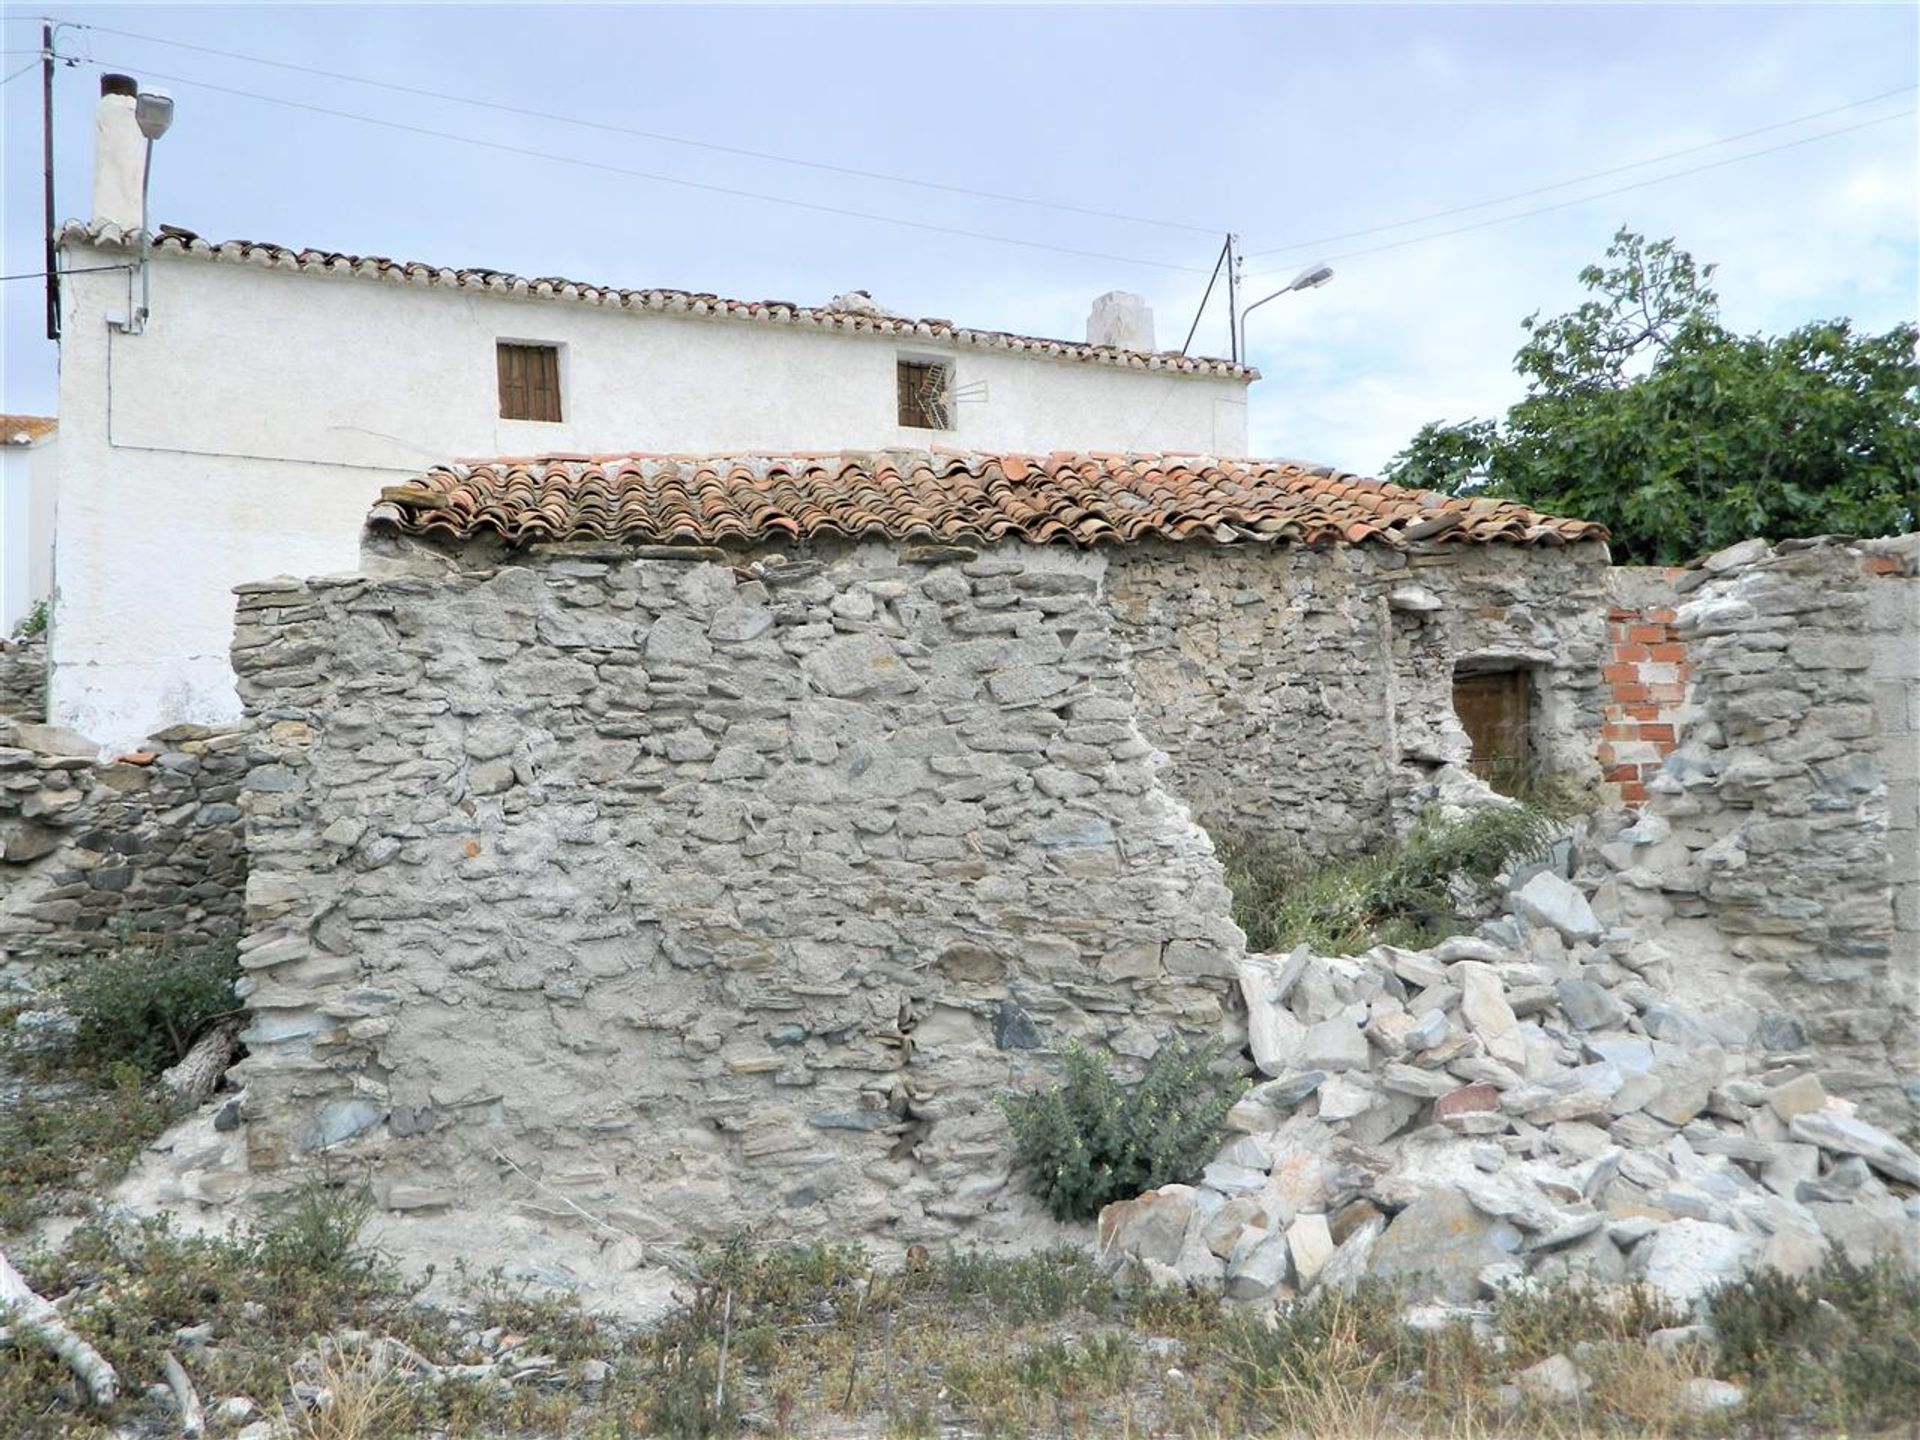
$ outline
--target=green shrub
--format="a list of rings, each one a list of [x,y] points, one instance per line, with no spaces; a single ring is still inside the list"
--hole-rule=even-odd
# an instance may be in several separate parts
[[[1319,954],[1351,954],[1382,942],[1420,949],[1450,934],[1462,890],[1480,889],[1514,863],[1538,857],[1549,847],[1572,800],[1556,798],[1476,811],[1453,821],[1424,813],[1405,837],[1370,855],[1329,862],[1311,862],[1287,845],[1231,836],[1220,847],[1237,920],[1255,951],[1286,951],[1304,942]]]
[[[27,612],[16,624],[13,631],[13,638],[22,640],[36,638],[46,634],[50,620],[50,605],[46,599],[41,599],[33,604]]]
[[[1811,1417],[1823,1427],[1872,1429],[1911,1421],[1920,1411],[1920,1279],[1891,1257],[1857,1266],[1836,1250],[1815,1272],[1797,1277],[1763,1270],[1715,1290],[1709,1302],[1721,1362],[1728,1374],[1750,1385],[1750,1403],[1759,1409]]]
[[[1140,1081],[1130,1087],[1117,1078],[1102,1058],[1075,1042],[1064,1051],[1064,1079],[1050,1090],[1001,1100],[1013,1132],[1016,1158],[1028,1172],[1032,1186],[1059,1220],[1090,1220],[1108,1203],[1133,1197],[1162,1184],[1190,1179],[1214,1153],[1225,1114],[1244,1087],[1244,1082],[1224,1082],[1210,1072],[1217,1051],[1171,1040],[1156,1054]]]
[[[133,1064],[151,1077],[183,1058],[208,1022],[237,1008],[232,985],[240,976],[235,945],[223,941],[194,951],[171,944],[131,944],[101,959],[88,961],[61,986],[60,1001],[74,1018],[76,1028],[72,1054],[91,1065]]]

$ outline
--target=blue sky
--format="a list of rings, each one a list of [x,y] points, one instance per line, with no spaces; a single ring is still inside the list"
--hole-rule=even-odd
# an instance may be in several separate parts
[[[40,3],[5,7],[3,76],[32,62],[40,12],[97,28],[62,31],[59,47],[173,90],[179,119],[154,156],[153,215],[216,239],[246,238],[592,280],[814,302],[859,287],[900,312],[1078,338],[1091,297],[1117,287],[1148,296],[1165,346],[1181,343],[1226,227],[1244,238],[1254,299],[1311,260],[1333,258],[1333,283],[1268,304],[1252,321],[1254,451],[1376,470],[1423,420],[1497,413],[1519,394],[1510,366],[1523,314],[1573,302],[1576,273],[1623,223],[1719,262],[1718,287],[1734,325],[1772,330],[1840,314],[1878,330],[1917,314],[1915,91],[1656,165],[1401,229],[1376,228],[1655,157],[1920,81],[1920,10],[1913,6],[1277,6],[1167,7],[113,6]],[[467,107],[105,33],[108,28],[707,142],[1151,219],[1151,224],[983,199]],[[207,84],[713,185],[1124,258],[1099,259],[821,213],[505,153],[221,93]],[[40,268],[38,70],[4,86],[4,273]],[[50,411],[56,374],[36,281],[5,284],[4,408]],[[97,64],[59,71],[56,167],[62,217],[86,211]],[[1596,193],[1846,127],[1852,132],[1598,199]],[[1227,337],[1217,301],[1194,346],[1218,354]],[[1546,205],[1562,208],[1450,236],[1427,236]]]

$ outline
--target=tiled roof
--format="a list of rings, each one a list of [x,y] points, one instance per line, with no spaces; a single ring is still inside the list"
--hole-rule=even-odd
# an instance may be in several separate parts
[[[514,545],[561,540],[612,540],[644,544],[724,544],[825,536],[923,542],[1021,540],[1086,546],[1146,539],[1407,544],[1418,540],[1534,545],[1607,538],[1603,526],[1546,517],[1510,501],[1456,499],[1288,461],[1224,461],[1189,455],[1053,454],[1039,457],[888,450],[882,453],[715,458],[642,454],[505,459],[437,467],[413,482],[384,489],[369,524],[450,540],[497,536]]]
[[[190,231],[163,225],[152,242],[156,252],[317,275],[332,275],[512,297],[578,303],[609,309],[745,321],[904,339],[943,340],[959,346],[1004,350],[1042,357],[1185,375],[1257,380],[1257,370],[1227,360],[1185,356],[1174,352],[1150,353],[1062,340],[961,327],[946,319],[918,319],[802,305],[782,300],[747,301],[673,289],[625,289],[554,277],[529,278],[489,269],[459,268],[246,241],[209,242]],[[140,233],[108,223],[68,222],[61,228],[60,241],[111,249],[133,249]]]
[[[13,445],[31,445],[57,431],[57,419],[52,417],[18,414],[0,414],[0,444]]]

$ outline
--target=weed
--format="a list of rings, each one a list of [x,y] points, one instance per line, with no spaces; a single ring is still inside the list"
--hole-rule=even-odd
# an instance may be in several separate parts
[[[62,1093],[25,1095],[0,1108],[0,1236],[23,1228],[33,1220],[81,1199],[79,1192],[112,1183],[173,1118],[172,1100],[144,1082],[136,1067],[122,1063],[105,1076],[69,1082]]]
[[[153,946],[134,943],[87,963],[68,977],[59,990],[61,1003],[73,1016],[76,1029],[69,1057],[95,1066],[129,1062],[151,1077],[183,1058],[206,1023],[236,1007],[233,985],[240,975],[235,945],[226,941],[191,951],[169,942]]]
[[[1066,1047],[1062,1082],[1045,1092],[1005,1098],[1002,1103],[1012,1128],[1016,1158],[1026,1170],[1032,1186],[1059,1219],[1091,1219],[1108,1203],[1133,1197],[1160,1185],[1192,1178],[1216,1149],[1223,1118],[1243,1087],[1241,1082],[1226,1083],[1211,1073],[1216,1051],[1171,1040],[1161,1048],[1132,1087],[1120,1081],[1102,1058],[1075,1042]]]
[[[312,1388],[293,1408],[293,1434],[300,1440],[380,1440],[394,1433],[394,1423],[408,1404],[401,1385],[388,1366],[368,1350],[346,1348],[335,1342],[325,1342],[306,1373],[289,1372],[290,1389],[303,1383]]]
[[[1508,1356],[1520,1364],[1530,1364],[1565,1349],[1569,1334],[1614,1341],[1642,1342],[1655,1331],[1687,1324],[1689,1317],[1685,1309],[1668,1302],[1660,1293],[1641,1285],[1604,1289],[1573,1280],[1557,1284],[1515,1287],[1502,1290],[1494,1306],[1494,1326],[1506,1343]]]
[[[1554,799],[1543,787],[1541,804],[1515,804],[1479,810],[1452,821],[1427,812],[1400,840],[1370,855],[1328,862],[1311,861],[1290,846],[1249,837],[1228,837],[1220,847],[1237,920],[1255,951],[1283,951],[1304,943],[1321,954],[1351,954],[1383,942],[1421,949],[1450,933],[1459,905],[1459,888],[1480,889],[1513,863],[1538,856],[1549,845],[1570,801]]]
[[[1767,1270],[1718,1289],[1709,1297],[1720,1360],[1728,1373],[1752,1386],[1749,1404],[1766,1411],[1802,1416],[1838,1428],[1872,1429],[1920,1416],[1920,1278],[1889,1258],[1858,1266],[1836,1251],[1813,1273],[1798,1278]]]
[[[31,639],[45,635],[49,627],[51,614],[50,602],[44,598],[35,602],[15,625],[12,637],[16,639]]]
[[[364,1185],[349,1185],[339,1180],[323,1160],[317,1173],[283,1200],[273,1223],[257,1234],[254,1245],[257,1262],[272,1274],[289,1277],[323,1277],[347,1281],[373,1277],[384,1268],[380,1255],[359,1245],[361,1232],[374,1211],[373,1199]]]

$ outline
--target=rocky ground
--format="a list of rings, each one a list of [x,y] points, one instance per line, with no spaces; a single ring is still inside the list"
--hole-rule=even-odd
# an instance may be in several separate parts
[[[1680,1002],[1675,977],[1687,962],[1650,937],[1601,925],[1585,890],[1554,869],[1537,869],[1505,893],[1504,913],[1427,951],[1380,946],[1354,957],[1252,956],[1241,971],[1253,1059],[1264,1076],[1229,1113],[1230,1138],[1200,1178],[1106,1208],[1098,1232],[1102,1259],[1160,1282],[1218,1290],[1231,1300],[1260,1305],[1382,1281],[1411,1301],[1416,1324],[1487,1326],[1491,1304],[1510,1291],[1568,1280],[1604,1288],[1636,1283],[1702,1321],[1711,1291],[1760,1270],[1804,1277],[1835,1253],[1858,1265],[1882,1258],[1920,1272],[1920,1154],[1824,1089],[1798,1023],[1727,994],[1704,1006]]]

